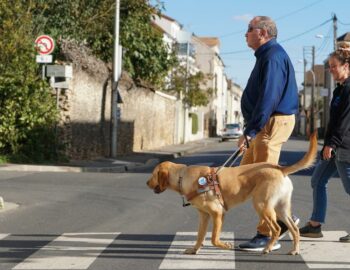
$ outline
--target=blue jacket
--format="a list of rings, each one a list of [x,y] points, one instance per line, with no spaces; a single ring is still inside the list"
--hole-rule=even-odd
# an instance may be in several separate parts
[[[244,134],[253,137],[263,128],[268,121],[271,115],[278,113],[279,114],[289,115],[296,114],[298,110],[298,92],[294,69],[292,64],[285,50],[277,43],[276,39],[271,39],[255,51],[256,62],[248,81],[247,85],[243,93],[241,101],[241,107],[246,126]]]

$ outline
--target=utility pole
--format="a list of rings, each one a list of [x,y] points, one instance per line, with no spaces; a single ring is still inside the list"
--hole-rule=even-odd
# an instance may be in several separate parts
[[[118,94],[119,96],[118,89],[118,82],[120,74],[121,66],[120,56],[121,52],[119,48],[119,32],[120,10],[120,0],[116,0],[115,7],[115,14],[114,35],[114,39],[113,62],[113,67],[112,90],[112,102],[111,119],[112,123],[111,132],[111,157],[116,159],[117,153],[117,137],[118,117],[117,112],[118,114]]]
[[[307,114],[306,97],[306,71],[307,61],[305,57],[305,49],[303,55],[304,56],[303,60],[304,70],[304,84],[303,103],[303,111],[305,116],[304,121],[304,134],[306,137],[307,133]]]
[[[336,14],[333,14],[333,38],[334,50],[338,49],[337,48],[337,18]]]
[[[329,118],[329,107],[331,96],[331,92],[335,87],[335,83],[333,78],[331,77],[333,76],[329,76],[329,81],[328,94],[325,98],[324,107],[324,124],[325,128],[324,135],[328,124]],[[333,26],[333,50],[335,51],[337,48],[337,17],[335,13],[332,14]]]
[[[189,66],[190,48],[190,42],[187,42],[186,60],[186,64],[185,83],[185,99],[187,99],[188,93],[188,84],[189,70]],[[184,106],[184,126],[183,135],[184,139],[183,140],[185,144],[188,140],[188,128],[189,130],[188,123],[188,108],[189,106],[185,101]]]
[[[314,96],[315,92],[315,82],[316,80],[314,71],[315,61],[315,46],[312,46],[312,66],[310,72],[311,70],[313,81],[311,91],[311,113],[310,111],[311,117],[311,125],[310,130],[312,134],[315,130],[315,124],[317,120],[317,118],[315,114],[315,100]]]

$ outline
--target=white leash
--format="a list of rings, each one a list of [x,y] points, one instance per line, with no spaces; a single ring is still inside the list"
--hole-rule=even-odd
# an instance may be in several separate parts
[[[232,158],[232,162],[231,162],[229,167],[233,167],[232,166],[234,163],[238,158],[244,151],[240,151],[242,150],[239,148],[225,161],[225,163],[218,168],[216,172],[217,175],[229,162]]]

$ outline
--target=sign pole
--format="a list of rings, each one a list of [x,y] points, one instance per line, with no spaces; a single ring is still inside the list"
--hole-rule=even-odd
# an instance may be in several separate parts
[[[115,7],[115,15],[114,36],[114,40],[113,63],[113,67],[112,90],[112,110],[111,108],[112,113],[111,118],[112,122],[111,131],[111,157],[116,159],[117,155],[117,135],[118,119],[117,115],[118,105],[118,88],[119,72],[121,64],[119,60],[120,59],[119,54],[120,53],[119,48],[119,26],[120,0],[116,0]]]
[[[45,80],[45,76],[46,64],[43,64],[42,67],[42,79]]]

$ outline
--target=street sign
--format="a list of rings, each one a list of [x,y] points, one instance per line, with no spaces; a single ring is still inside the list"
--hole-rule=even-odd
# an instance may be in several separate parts
[[[37,51],[42,55],[50,54],[54,49],[55,45],[54,46],[54,41],[50,36],[46,35],[42,35],[38,37],[37,38],[35,41]]]
[[[39,63],[52,63],[52,59],[53,59],[52,55],[36,55],[36,62]]]
[[[73,76],[73,71],[72,66],[66,65],[49,65],[47,66],[46,75],[48,77],[59,77],[72,78]]]

